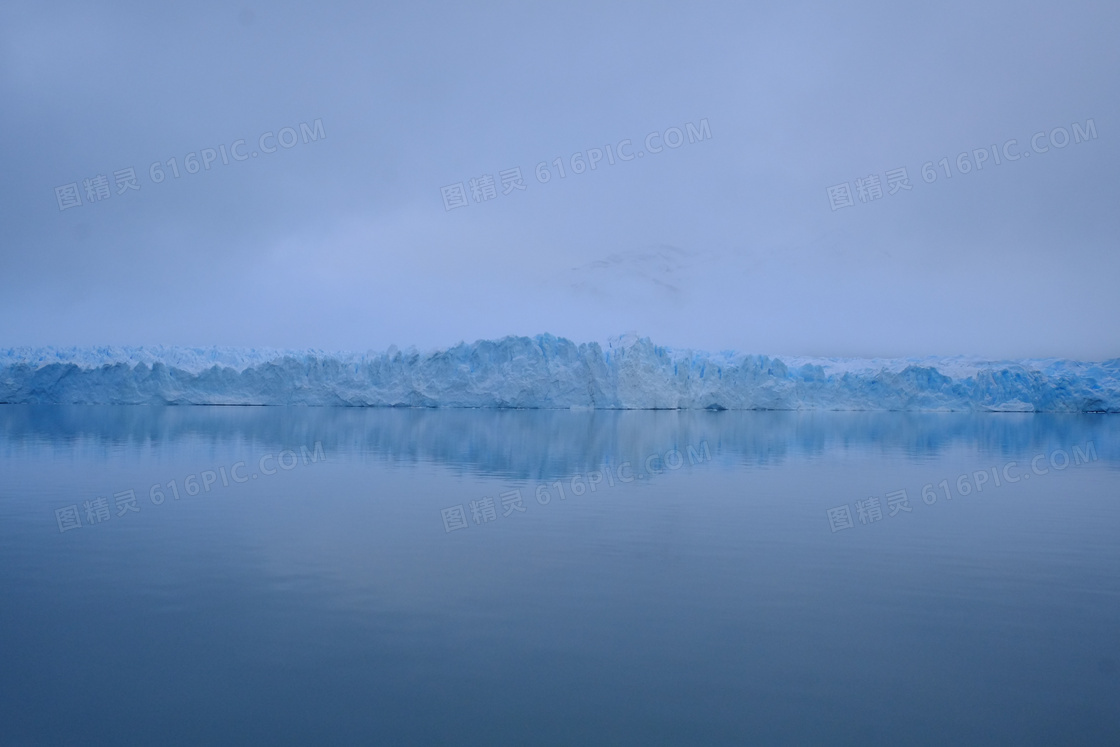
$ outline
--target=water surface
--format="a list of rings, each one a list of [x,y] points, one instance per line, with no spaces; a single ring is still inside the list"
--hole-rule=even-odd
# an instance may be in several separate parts
[[[1087,415],[399,410],[282,408],[0,406],[0,744],[450,743],[455,744],[983,744],[1120,743],[1120,417]]]

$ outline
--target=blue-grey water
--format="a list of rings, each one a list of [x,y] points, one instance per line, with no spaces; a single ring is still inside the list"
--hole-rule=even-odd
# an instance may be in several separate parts
[[[0,406],[0,744],[884,744],[1120,744],[1120,416],[990,414],[464,411],[277,408]]]

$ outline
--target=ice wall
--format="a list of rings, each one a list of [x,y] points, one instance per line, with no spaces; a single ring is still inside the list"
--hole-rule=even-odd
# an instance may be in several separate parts
[[[0,403],[316,405],[515,408],[857,410],[944,411],[1120,412],[1120,358],[1098,363],[1048,359],[993,362],[962,358],[892,359],[816,359],[699,352],[658,347],[646,338],[618,338],[604,347],[544,335],[477,342],[428,353],[391,351],[367,354],[233,349],[153,348],[56,348],[0,350]]]

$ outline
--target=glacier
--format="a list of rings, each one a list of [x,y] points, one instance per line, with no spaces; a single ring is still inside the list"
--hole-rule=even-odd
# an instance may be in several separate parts
[[[547,334],[479,341],[424,353],[393,348],[383,352],[339,353],[309,350],[161,347],[0,348],[0,404],[284,405],[485,408],[1057,412],[1120,412],[1120,359],[1097,362],[1050,359],[997,361],[960,357],[879,359],[775,357],[726,351],[715,353],[663,347],[631,334],[606,343],[579,343]]]

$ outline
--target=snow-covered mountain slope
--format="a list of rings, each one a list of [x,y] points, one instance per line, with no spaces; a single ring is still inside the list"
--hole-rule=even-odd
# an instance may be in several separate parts
[[[1096,363],[1049,359],[993,362],[961,358],[891,359],[816,359],[699,352],[658,347],[646,338],[622,337],[604,347],[544,335],[477,342],[429,353],[390,351],[366,354],[236,349],[136,348],[0,349],[0,403],[317,405],[641,409],[705,409],[1120,412],[1120,359]]]

